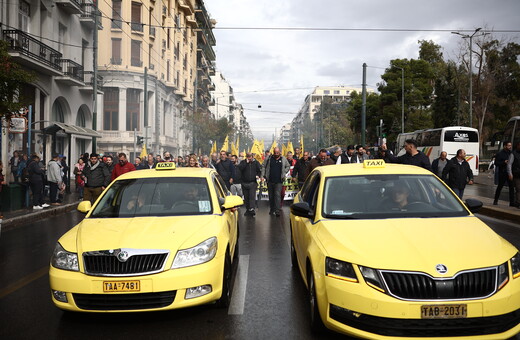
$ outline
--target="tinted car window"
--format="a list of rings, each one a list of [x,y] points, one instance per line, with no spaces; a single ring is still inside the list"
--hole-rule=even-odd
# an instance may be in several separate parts
[[[324,188],[323,215],[330,218],[391,218],[414,217],[434,217],[465,216],[469,214],[460,202],[446,187],[443,183],[433,176],[429,175],[369,175],[365,176],[332,177],[327,179]]]
[[[212,206],[206,178],[146,178],[144,179],[137,179],[119,180],[115,182],[103,196],[100,201],[95,207],[90,217],[97,218],[126,217],[155,216],[169,216],[193,214],[208,214],[212,213]]]

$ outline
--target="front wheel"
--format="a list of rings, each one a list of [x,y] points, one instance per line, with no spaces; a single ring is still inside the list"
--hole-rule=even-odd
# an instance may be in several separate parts
[[[319,312],[318,303],[314,278],[312,268],[309,268],[308,279],[308,292],[309,302],[311,321],[311,328],[312,332],[317,334],[322,332],[325,328],[323,323]]]
[[[297,268],[298,264],[297,257],[295,249],[293,236],[292,229],[291,227],[291,242],[290,246],[291,256],[291,261],[293,269]]]
[[[219,308],[225,308],[229,307],[230,302],[231,298],[231,292],[230,288],[231,284],[231,261],[229,253],[226,253],[224,268],[223,280],[222,287],[222,294],[219,300],[217,300],[216,305]]]

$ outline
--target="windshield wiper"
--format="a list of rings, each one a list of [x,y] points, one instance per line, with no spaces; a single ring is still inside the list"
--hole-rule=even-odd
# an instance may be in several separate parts
[[[326,214],[325,216],[326,218],[337,219],[359,219],[359,217],[356,217],[352,215],[342,215],[330,214]]]

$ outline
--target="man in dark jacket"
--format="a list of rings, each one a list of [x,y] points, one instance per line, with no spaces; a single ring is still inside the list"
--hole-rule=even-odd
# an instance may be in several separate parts
[[[40,158],[36,155],[31,156],[31,160],[27,166],[29,175],[29,178],[28,178],[33,197],[33,210],[40,210],[44,208],[49,207],[49,205],[44,203],[43,198],[43,187],[45,172],[45,167],[40,164]]]
[[[293,180],[297,180],[299,188],[300,189],[302,188],[303,184],[305,181],[310,172],[310,161],[309,152],[305,151],[302,158],[299,159],[294,167],[292,175],[293,179]]]
[[[442,151],[439,158],[435,159],[432,163],[432,172],[437,176],[442,178],[443,171],[446,166],[448,162],[447,157],[447,153],[444,151]]]
[[[312,172],[316,167],[321,166],[330,165],[334,165],[334,163],[331,159],[327,158],[327,150],[325,149],[321,149],[316,157],[311,160],[310,164],[310,168],[309,172]]]
[[[451,159],[444,168],[442,174],[442,178],[461,200],[462,200],[463,195],[466,184],[473,184],[473,174],[468,162],[465,160],[466,154],[465,150],[459,149],[457,152],[457,156]]]
[[[422,152],[417,149],[417,142],[412,139],[407,139],[404,146],[406,152],[404,155],[397,157],[389,150],[387,148],[386,144],[383,144],[381,147],[384,157],[385,162],[412,165],[419,166],[424,168],[432,172],[431,164],[428,156],[427,156]]]
[[[500,194],[503,187],[507,182],[509,189],[509,196],[510,206],[516,206],[514,195],[514,187],[512,178],[509,178],[507,171],[507,167],[512,150],[512,144],[510,141],[506,141],[502,150],[497,153],[495,157],[495,171],[498,171],[498,185],[496,189],[495,194],[493,205],[497,205]]]
[[[237,173],[240,173],[242,182],[242,190],[244,197],[246,207],[246,211],[244,215],[248,216],[254,216],[255,214],[256,199],[257,181],[261,175],[261,167],[258,161],[254,160],[252,153],[246,153],[246,159],[241,161],[237,168]]]
[[[111,180],[111,175],[105,163],[98,160],[98,154],[90,154],[90,161],[86,164],[84,169],[83,174],[86,180],[84,191],[83,201],[91,201],[91,204],[95,202],[102,192],[109,184]]]
[[[517,142],[514,149],[511,154],[509,160],[507,168],[508,175],[512,176],[515,189],[515,194],[516,198],[515,205],[520,208],[520,142]]]
[[[230,159],[233,164],[235,167],[235,171],[233,179],[233,183],[231,186],[231,192],[233,195],[237,195],[241,197],[243,197],[243,192],[241,184],[242,184],[242,174],[236,169],[239,164],[238,158],[237,155],[231,155]]]
[[[226,186],[229,191],[232,183],[233,185],[233,178],[235,175],[235,167],[232,162],[228,159],[228,155],[226,151],[221,151],[220,154],[220,161],[217,163],[216,168],[217,171],[224,181]]]
[[[290,171],[290,165],[286,158],[282,156],[280,150],[277,146],[273,151],[273,155],[266,159],[262,171],[263,176],[267,182],[270,207],[269,214],[273,215],[280,216],[281,198],[281,194],[285,177],[285,175]]]
[[[336,164],[342,164],[357,163],[358,157],[357,157],[355,148],[353,145],[349,145],[346,151],[341,154],[338,158]]]

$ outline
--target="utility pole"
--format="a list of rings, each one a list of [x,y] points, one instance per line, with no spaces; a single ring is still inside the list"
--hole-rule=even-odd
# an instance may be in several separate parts
[[[364,148],[365,144],[365,140],[366,120],[366,72],[367,64],[363,62],[363,70],[362,91],[362,102],[361,123],[361,144]]]
[[[145,139],[145,147],[147,143],[148,144],[148,148],[150,148],[150,146],[148,142],[148,92],[147,88],[148,84],[148,71],[146,66],[144,69],[144,119]]]
[[[93,41],[93,112],[92,129],[97,132],[97,90],[98,86],[97,79],[97,74],[98,70],[97,63],[98,41],[98,24],[99,20],[98,11],[98,5],[97,1],[93,1],[94,9],[94,18]],[[92,153],[96,153],[97,145],[97,138],[93,136],[92,141]]]

